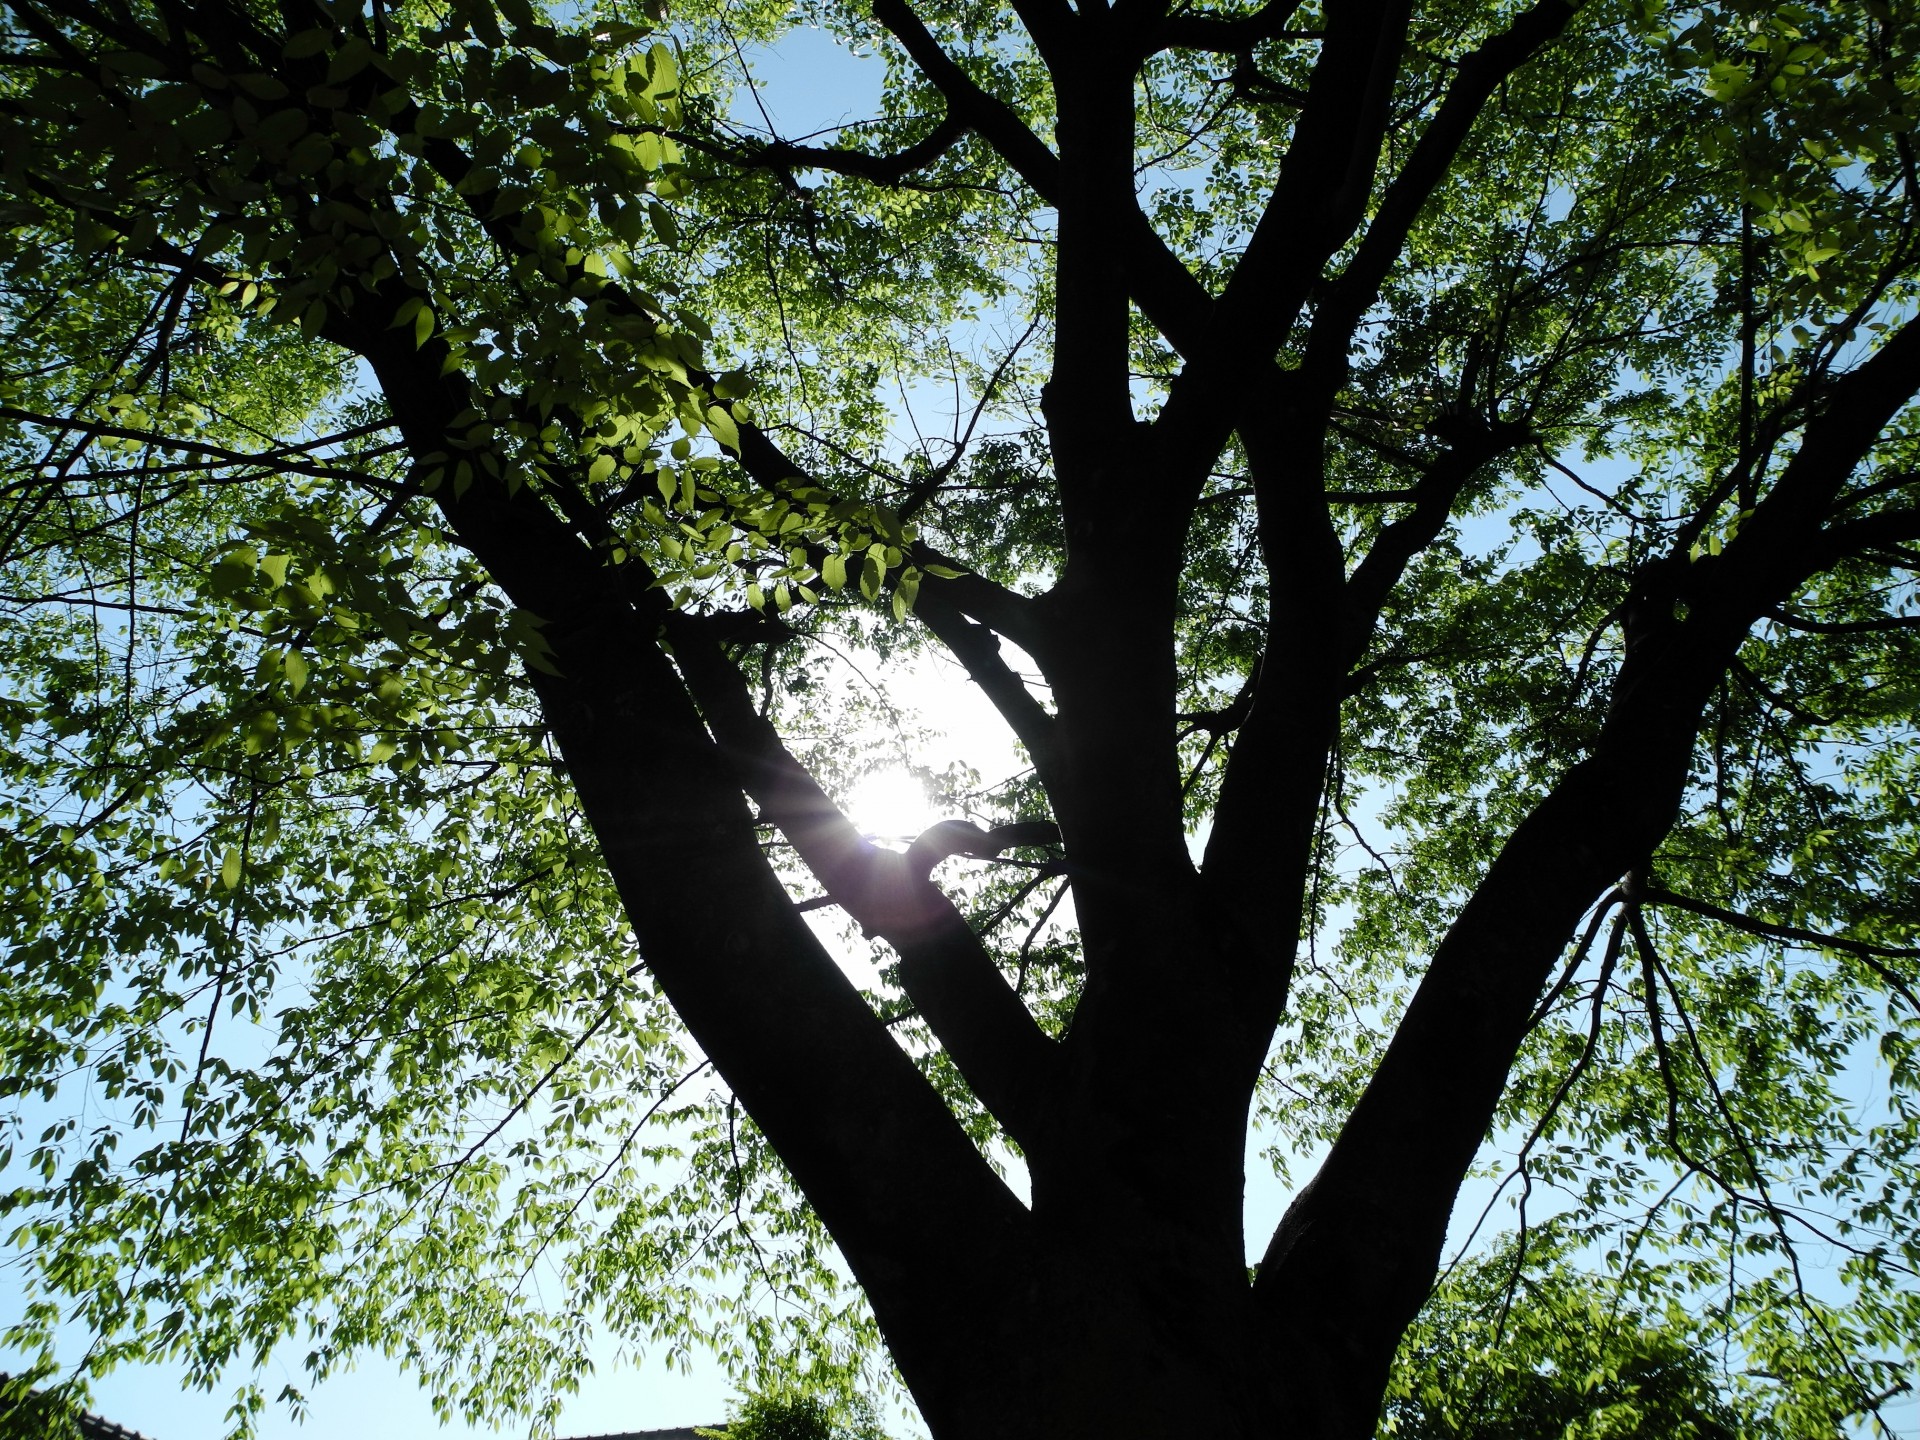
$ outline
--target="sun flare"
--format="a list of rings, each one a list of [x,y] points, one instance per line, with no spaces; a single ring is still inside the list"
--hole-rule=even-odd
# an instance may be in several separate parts
[[[849,815],[862,833],[875,840],[906,844],[939,819],[922,781],[904,768],[888,768],[871,774],[856,785],[849,798]]]

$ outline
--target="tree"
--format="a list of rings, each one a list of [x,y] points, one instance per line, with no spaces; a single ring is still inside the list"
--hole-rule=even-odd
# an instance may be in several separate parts
[[[1916,1247],[1915,442],[1915,19],[1905,4],[1236,3],[691,5],[671,18],[609,4],[14,0],[6,26],[6,905],[10,1211],[38,1288],[12,1343],[43,1347],[68,1309],[99,1337],[82,1369],[173,1353],[204,1383],[297,1335],[317,1376],[368,1346],[416,1364],[450,1410],[534,1409],[575,1374],[588,1317],[638,1341],[849,1368],[876,1331],[937,1437],[1372,1434],[1399,1341],[1433,1286],[1455,1197],[1476,1163],[1544,1188],[1628,1285],[1655,1274],[1690,1297],[1726,1360],[1816,1434],[1876,1415],[1920,1326]],[[944,653],[992,703],[1032,765],[895,853],[864,840],[839,808],[863,714],[825,659],[850,638],[881,655]],[[887,76],[878,116],[813,139],[757,132],[725,89],[751,47],[800,19],[877,51]],[[1314,1166],[1249,1278],[1242,1210],[1249,1117]],[[942,375],[961,395],[950,440],[890,445],[888,387]],[[807,919],[829,904],[885,949],[881,983],[857,990]],[[1842,1257],[1826,1283],[1801,1269],[1810,1239]]]
[[[1685,1311],[1658,1316],[1643,1313],[1610,1287],[1596,1284],[1563,1263],[1543,1266],[1514,1249],[1482,1258],[1447,1274],[1403,1342],[1389,1388],[1382,1433],[1411,1440],[1482,1440],[1544,1436],[1573,1440],[1608,1437],[1688,1437],[1694,1440],[1772,1437],[1785,1434],[1768,1413],[1745,1410],[1717,1386],[1714,1360]]]
[[[805,1390],[785,1389],[764,1391],[747,1397],[740,1403],[724,1429],[699,1432],[723,1440],[885,1440],[885,1432],[875,1417],[870,1403],[859,1397],[837,1400]]]

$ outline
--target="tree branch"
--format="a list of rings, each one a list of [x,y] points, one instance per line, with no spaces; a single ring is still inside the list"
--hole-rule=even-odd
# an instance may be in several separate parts
[[[1646,903],[1681,909],[1760,937],[1843,952],[1862,962],[1892,988],[1920,1015],[1920,998],[1911,987],[1912,983],[1883,963],[1887,959],[1920,960],[1920,948],[1885,946],[1761,919],[1714,904],[1687,897],[1659,886],[1642,886],[1638,896]]]
[[[963,572],[951,579],[928,574],[922,583],[923,591],[944,595],[951,604],[1032,652],[1042,642],[1032,601],[956,564],[920,541],[908,548],[912,563],[923,568],[936,564]],[[740,435],[739,459],[750,475],[766,489],[778,493],[791,488],[803,471],[761,427],[737,423]],[[465,202],[498,248],[511,259],[532,252],[516,235],[508,218],[492,215],[495,190],[464,194]],[[472,168],[472,160],[450,140],[436,138],[425,141],[428,162],[456,190]],[[619,312],[651,320],[656,318],[616,281],[597,281],[597,297]],[[689,374],[693,383],[711,388],[715,377],[694,367]],[[403,110],[394,125],[405,127],[408,112]],[[577,264],[569,272],[576,279],[586,274]]]
[[[1290,984],[1319,818],[1351,649],[1345,626],[1345,556],[1318,482],[1317,452],[1303,463],[1301,438],[1282,422],[1267,417],[1239,422],[1256,494],[1259,543],[1272,590],[1262,657],[1224,775],[1202,863],[1203,883],[1217,905],[1233,916],[1239,938],[1234,967],[1243,1011],[1260,1033],[1258,1065]],[[1277,890],[1275,876],[1287,875],[1284,890]]]
[[[736,149],[690,133],[673,131],[672,137],[685,145],[746,169],[766,169],[784,172],[812,169],[852,176],[886,187],[903,187],[908,177],[920,171],[954,147],[970,130],[950,109],[928,135],[892,155],[875,155],[843,148],[801,145],[777,139],[750,149]]]
[[[1256,1287],[1256,1299],[1275,1327],[1275,1342],[1360,1382],[1338,1423],[1364,1434],[1399,1335],[1424,1298],[1440,1254],[1450,1208],[1496,1109],[1535,1000],[1575,924],[1596,896],[1653,851],[1681,807],[1701,716],[1754,621],[1796,589],[1821,558],[1805,541],[1920,382],[1920,326],[1909,323],[1863,364],[1835,382],[1782,476],[1720,557],[1693,565],[1669,557],[1686,586],[1687,614],[1656,605],[1633,623],[1605,722],[1588,756],[1573,766],[1513,832],[1437,950],[1378,1069],[1311,1185],[1297,1198],[1273,1236]],[[1369,1256],[1362,1273],[1353,1268],[1356,1253]]]
[[[188,440],[147,429],[116,425],[88,418],[51,416],[0,404],[0,418],[80,434],[116,437],[196,456],[223,465],[255,469],[265,472],[348,479],[367,483],[374,488],[393,489],[392,483],[350,467],[320,463],[300,458],[320,446],[384,429],[379,425],[362,426],[313,442],[278,446],[263,452],[242,452],[200,441]],[[376,453],[385,453],[389,447],[381,447]]]
[[[1531,443],[1532,434],[1525,426],[1504,422],[1488,423],[1476,415],[1463,417],[1453,445],[1432,463],[1413,491],[1413,512],[1383,528],[1348,580],[1343,618],[1350,652],[1345,665],[1355,665],[1382,606],[1412,559],[1431,545],[1443,529],[1460,494],[1475,473],[1498,456]]]
[[[908,562],[922,569],[921,596],[945,603],[1033,653],[1045,646],[1046,636],[1042,618],[1032,599],[986,578],[920,540],[906,547]],[[741,424],[739,458],[744,468],[761,486],[777,494],[791,490],[798,481],[826,493],[827,487],[819,485],[760,427]],[[960,572],[948,578],[932,573],[932,565]]]
[[[937,590],[929,594],[925,581],[914,612],[953,655],[1011,728],[1034,761],[1042,783],[1046,786],[1057,768],[1056,723],[1002,656],[998,639],[990,627],[969,622],[958,607]]]
[[[1172,48],[1236,55],[1247,53],[1262,42],[1279,38],[1318,39],[1321,32],[1289,32],[1286,25],[1300,8],[1301,0],[1270,0],[1252,15],[1227,18],[1191,11],[1167,16],[1148,34],[1149,54]]]
[[[1828,635],[1852,635],[1920,629],[1920,616],[1885,616],[1874,619],[1842,622],[1824,621],[1793,614],[1782,607],[1775,607],[1767,612],[1765,618],[1792,630]]]
[[[1285,334],[1323,267],[1362,219],[1371,190],[1408,22],[1406,0],[1355,0],[1332,11],[1306,99],[1272,194],[1220,299],[1219,315],[1230,337],[1221,362],[1268,364],[1274,348],[1262,338]]]
[[[1209,466],[1235,425],[1218,398],[1223,393],[1267,392],[1266,409],[1294,414],[1296,434],[1307,434],[1298,371],[1282,376],[1274,364],[1278,338],[1289,334],[1326,264],[1363,219],[1372,188],[1408,23],[1408,0],[1356,0],[1333,11],[1280,174],[1226,286],[1190,345],[1168,335],[1190,363],[1173,381],[1153,429],[1169,452],[1205,454]]]
[[[901,955],[901,983],[979,1097],[1017,1140],[1029,1141],[1044,1109],[1055,1057],[1052,1046],[951,902],[930,882],[930,871],[949,855],[995,853],[1014,844],[1046,843],[1039,831],[989,835],[957,821],[935,826],[903,855],[867,842],[782,742],[774,726],[757,712],[740,671],[707,636],[669,616],[667,630],[680,670],[742,785],[760,805],[760,820],[777,825],[832,898],[869,933],[885,939]]]
[[[1245,723],[1252,710],[1262,664],[1262,660],[1257,658],[1231,701],[1225,706],[1216,710],[1182,715],[1177,718],[1183,723],[1216,737],[1234,732]]]
[[[1441,105],[1421,135],[1405,165],[1389,184],[1354,256],[1317,308],[1302,368],[1317,378],[1309,384],[1328,402],[1345,378],[1352,332],[1374,300],[1433,191],[1450,172],[1461,145],[1493,91],[1562,31],[1575,11],[1569,0],[1538,0],[1506,29],[1461,59]]]
[[[1063,183],[1058,158],[1005,102],[978,86],[951,57],[904,0],[874,0],[874,17],[896,38],[927,79],[946,99],[950,112],[989,145],[1046,204],[1058,207]],[[1212,311],[1212,299],[1132,202],[1123,227],[1129,279],[1137,304],[1176,349],[1190,356],[1200,345]]]
[[[1027,1243],[1025,1211],[989,1168],[943,1102],[800,919],[760,851],[746,801],[657,641],[665,597],[635,597],[622,570],[603,564],[528,485],[513,492],[478,466],[469,487],[435,492],[450,531],[519,608],[542,618],[556,673],[530,676],[649,968],[699,1044],[749,1107],[837,1238],[886,1323],[902,1371],[927,1377],[938,1392],[957,1313],[983,1332],[1010,1302],[1002,1287]],[[474,393],[439,336],[420,347],[389,325],[410,289],[372,271],[351,312],[328,310],[319,336],[365,358],[413,455],[443,453]],[[277,43],[260,60],[269,74],[282,68]],[[200,8],[195,22],[217,26],[223,10]],[[441,161],[466,158],[442,146]]]
[[[1821,536],[1826,559],[1836,559],[1878,546],[1920,538],[1920,509],[1893,509],[1826,527]]]
[[[1057,203],[1059,179],[1058,159],[1006,103],[978,86],[949,55],[904,0],[874,0],[873,15],[897,39],[921,71],[947,101],[950,115],[984,139],[1045,202]]]

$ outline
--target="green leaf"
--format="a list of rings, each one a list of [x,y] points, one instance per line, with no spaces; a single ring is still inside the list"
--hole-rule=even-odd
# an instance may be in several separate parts
[[[706,412],[706,426],[715,439],[727,449],[738,453],[740,448],[740,435],[733,418],[726,409],[718,405],[710,405]]]
[[[617,238],[630,245],[637,244],[644,237],[647,227],[647,215],[641,206],[630,202],[619,205],[608,220],[609,227]]]
[[[349,35],[332,56],[326,72],[328,83],[336,85],[358,74],[367,67],[373,57],[372,49],[366,40],[356,35]]]
[[[270,102],[286,99],[291,93],[289,87],[276,76],[254,73],[233,75],[232,85],[254,99]]]
[[[283,53],[289,60],[303,60],[318,54],[327,48],[331,40],[331,32],[326,29],[317,27],[296,32],[290,36],[283,48]]]
[[[298,109],[289,108],[276,111],[264,118],[255,134],[256,141],[263,149],[280,150],[290,146],[308,131],[308,117]]]
[[[286,167],[293,174],[303,176],[316,173],[325,167],[334,157],[335,149],[332,141],[326,134],[315,132],[306,135],[290,147]]]
[[[647,56],[647,74],[646,93],[655,97],[676,93],[679,87],[678,68],[672,51],[666,44],[656,43],[650,49]]]
[[[170,66],[164,58],[138,51],[116,50],[107,53],[101,57],[101,63],[119,74],[135,78],[156,79],[165,78],[170,72]]]

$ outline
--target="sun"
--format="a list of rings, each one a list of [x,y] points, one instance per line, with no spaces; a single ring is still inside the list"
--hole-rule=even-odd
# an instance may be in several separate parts
[[[872,773],[857,784],[849,797],[848,812],[855,826],[870,839],[905,845],[939,819],[922,780],[904,768],[890,767]]]

